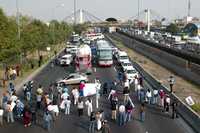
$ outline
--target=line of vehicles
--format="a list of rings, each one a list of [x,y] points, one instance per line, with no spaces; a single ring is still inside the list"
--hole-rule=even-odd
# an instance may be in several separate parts
[[[127,33],[131,35],[135,35],[141,37],[146,40],[151,41],[155,43],[156,43],[167,46],[168,47],[174,49],[182,50],[194,53],[200,54],[200,38],[199,36],[191,37],[187,36],[171,35],[171,34],[166,32],[164,33],[163,33],[156,31],[155,32],[151,31],[149,32],[144,30],[134,29],[121,28],[120,30]]]
[[[65,50],[65,54],[62,56],[57,58],[57,64],[63,66],[68,66],[70,65],[75,67],[75,73],[72,73],[65,77],[57,83],[70,84],[77,84],[81,82],[81,81],[88,82],[88,77],[87,75],[92,73],[92,65],[96,65],[100,67],[109,67],[113,65],[114,61],[114,59],[121,68],[124,73],[126,73],[127,76],[130,82],[133,82],[134,77],[139,74],[133,66],[132,63],[129,59],[128,55],[125,51],[121,51],[117,48],[112,45],[106,40],[103,38],[99,39],[91,40],[90,44],[85,44],[81,41],[79,45],[77,45],[73,43],[68,43]]]

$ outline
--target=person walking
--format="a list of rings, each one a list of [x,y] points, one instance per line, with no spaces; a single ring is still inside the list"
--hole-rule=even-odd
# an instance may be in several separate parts
[[[70,110],[71,102],[69,96],[65,101],[65,115],[69,115],[70,114]]]
[[[11,101],[8,101],[6,105],[7,121],[9,123],[11,120],[11,123],[14,123],[13,110],[13,108],[11,104]]]
[[[117,118],[117,112],[118,100],[117,96],[116,96],[112,98],[111,103],[112,117],[111,118],[112,120],[116,120]]]
[[[91,113],[93,110],[92,102],[90,98],[88,98],[88,99],[85,103],[87,107],[87,113],[90,118]]]
[[[170,101],[171,101],[169,95],[166,95],[165,100],[165,112],[168,113],[169,113]]]
[[[119,126],[123,126],[125,121],[125,106],[124,105],[120,105],[119,110]]]
[[[137,92],[137,89],[139,82],[137,74],[134,78],[134,87],[135,85],[134,89],[135,87],[135,92]]]
[[[108,121],[106,120],[104,120],[102,126],[102,133],[111,133],[111,130],[109,124],[108,126]]]
[[[144,103],[142,103],[140,109],[140,121],[143,122],[145,121],[145,108]]]
[[[78,110],[78,115],[79,117],[83,115],[84,104],[81,98],[79,98],[77,106]]]
[[[44,114],[43,121],[44,119],[44,128],[49,131],[50,131],[51,127],[51,123],[53,119],[52,118],[52,117],[48,111],[47,110]]]
[[[17,117],[19,118],[23,116],[24,107],[24,103],[18,99],[16,102],[16,109]]]
[[[162,90],[160,90],[159,93],[160,102],[160,106],[164,108],[164,104],[165,92]]]
[[[132,119],[131,118],[133,108],[130,102],[129,100],[125,107],[126,110],[125,121],[128,122]]]
[[[95,113],[93,112],[91,112],[90,119],[89,132],[90,133],[95,133]]]

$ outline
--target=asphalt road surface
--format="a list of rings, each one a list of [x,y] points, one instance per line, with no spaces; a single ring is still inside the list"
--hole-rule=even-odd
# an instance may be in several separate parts
[[[146,107],[146,118],[144,123],[142,123],[138,120],[139,118],[138,107],[139,109],[139,104],[136,99],[135,93],[132,93],[131,96],[136,107],[134,110],[134,118],[135,119],[123,126],[119,127],[116,122],[112,122],[110,119],[111,115],[110,105],[108,100],[102,95],[100,101],[100,106],[105,112],[106,118],[109,122],[111,129],[111,133],[123,133],[121,132],[128,133],[193,133],[189,126],[180,118],[175,120],[172,120],[169,115],[164,113],[158,108],[151,106]],[[88,133],[89,119],[86,114],[82,117],[78,117],[77,111],[75,107],[72,107],[71,111],[71,115],[68,116],[61,113],[53,124],[50,133]],[[74,70],[73,66],[65,67],[55,66],[53,69],[49,64],[38,76],[34,78],[35,85],[41,84],[46,89],[50,84],[63,77],[68,73],[73,72]],[[42,127],[43,122],[42,120],[42,112],[40,112],[38,118],[40,120],[37,125],[33,125],[27,128],[24,128],[22,121],[15,121],[15,123],[9,124],[5,124],[4,127],[0,128],[0,133],[38,133],[43,133],[47,132]],[[114,66],[110,68],[98,68],[97,66],[97,71],[90,76],[92,82],[95,77],[99,77],[101,82],[102,83],[106,81],[112,81],[116,79],[118,67]],[[151,87],[146,84],[145,87]],[[120,90],[120,87],[117,88]],[[92,106],[95,108],[95,105]],[[95,101],[92,102],[95,103]],[[85,111],[86,113],[86,108]]]

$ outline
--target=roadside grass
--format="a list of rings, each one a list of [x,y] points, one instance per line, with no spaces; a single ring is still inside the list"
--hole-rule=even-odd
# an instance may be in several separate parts
[[[200,103],[197,103],[193,105],[190,107],[195,111],[200,114]]]

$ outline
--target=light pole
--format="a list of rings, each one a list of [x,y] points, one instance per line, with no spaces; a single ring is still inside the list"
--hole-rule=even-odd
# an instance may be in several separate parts
[[[76,0],[74,0],[74,25],[76,25],[76,2],[77,4]]]
[[[59,7],[64,7],[64,4],[59,4],[61,5],[58,5],[54,8],[52,10],[52,19],[56,18],[55,17],[55,10]],[[53,23],[52,27],[53,25],[52,29],[53,27],[53,44],[55,44],[55,25],[53,21],[52,25]]]
[[[18,33],[17,34],[19,41],[20,39],[21,34],[20,29],[20,21],[19,8],[19,4],[18,0],[16,0],[16,8],[17,10],[16,15],[17,29]]]

